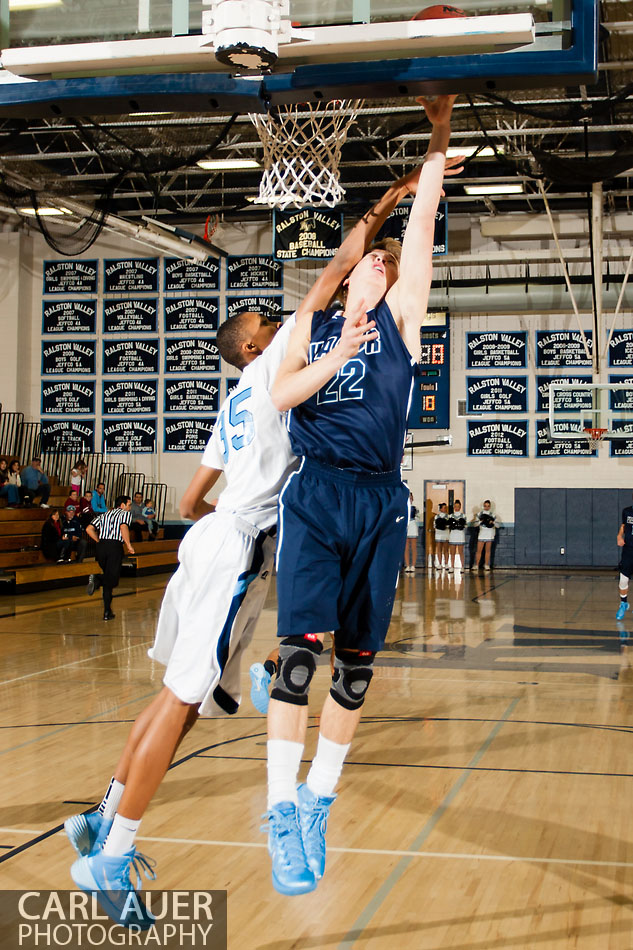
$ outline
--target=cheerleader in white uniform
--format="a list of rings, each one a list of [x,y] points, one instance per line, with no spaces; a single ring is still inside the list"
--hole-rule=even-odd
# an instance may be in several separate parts
[[[435,549],[436,558],[440,568],[448,566],[449,560],[449,554],[448,550],[449,540],[449,517],[446,503],[441,503],[434,519]]]
[[[477,516],[475,523],[479,526],[479,532],[475,560],[471,570],[475,571],[478,570],[481,559],[482,553],[484,553],[484,571],[491,571],[490,566],[492,547],[496,531],[496,517],[491,508],[491,504],[490,500],[485,500],[481,509]]]
[[[462,510],[461,501],[455,500],[453,508],[453,512],[449,519],[449,545],[448,549],[449,565],[448,569],[449,573],[458,569],[455,565],[456,556],[459,555],[460,563],[460,570],[464,568],[464,552],[465,538],[466,518]]]
[[[413,494],[410,492],[409,501],[409,518],[406,541],[405,554],[405,573],[415,573],[415,568],[417,556],[418,523],[417,518],[418,511],[414,503]]]

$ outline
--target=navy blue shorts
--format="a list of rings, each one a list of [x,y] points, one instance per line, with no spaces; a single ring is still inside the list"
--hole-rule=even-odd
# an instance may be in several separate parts
[[[633,575],[633,547],[629,545],[626,545],[621,548],[621,553],[619,565],[619,572],[630,579]]]
[[[277,559],[278,637],[334,631],[337,645],[348,648],[377,651],[382,648],[390,622],[400,566],[403,559],[407,531],[409,490],[402,482],[400,473],[362,474],[337,469],[305,458],[299,471],[291,476],[280,496],[279,541]]]

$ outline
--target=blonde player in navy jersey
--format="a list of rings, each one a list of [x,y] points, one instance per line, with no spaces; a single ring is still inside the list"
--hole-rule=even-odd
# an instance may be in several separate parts
[[[291,449],[284,420],[271,401],[269,392],[286,349],[294,318],[281,328],[255,313],[243,313],[223,323],[216,338],[222,357],[245,372],[223,405],[200,465],[180,504],[181,515],[196,521],[179,548],[180,566],[167,587],[150,656],[166,665],[163,689],[135,723],[98,812],[74,816],[65,823],[68,838],[81,856],[70,870],[79,888],[96,893],[104,909],[118,924],[150,927],[153,919],[142,909],[141,918],[134,914],[135,901],[129,902],[132,867],[154,874],[147,859],[136,853],[134,842],[143,815],[164,776],[181,739],[200,715],[235,714],[240,702],[240,660],[262,608],[271,575],[279,491],[297,462]],[[331,297],[344,275],[357,263],[384,220],[417,181],[418,169],[396,182],[353,229],[314,286]],[[215,507],[204,500],[223,472],[228,483]]]
[[[344,281],[347,297],[344,311],[326,308],[330,298],[310,292],[297,311],[297,324],[271,393],[279,410],[290,410],[288,423],[292,447],[302,462],[280,495],[277,591],[280,663],[268,710],[268,841],[274,888],[288,896],[312,891],[325,868],[325,830],[338,779],[360,716],[376,652],[382,648],[388,627],[407,533],[409,493],[399,474],[416,361],[420,352],[420,329],[425,319],[431,281],[434,226],[444,175],[454,96],[441,96],[432,102],[421,100],[432,124],[432,134],[406,230],[400,263],[393,247],[379,245],[364,256]],[[305,783],[296,788],[307,723],[308,690],[323,646],[323,631],[334,630],[335,666],[330,692],[321,714],[317,751]]]

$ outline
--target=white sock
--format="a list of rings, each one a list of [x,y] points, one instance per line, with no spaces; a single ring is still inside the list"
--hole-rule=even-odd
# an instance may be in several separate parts
[[[319,734],[317,751],[308,774],[307,781],[308,788],[317,796],[330,796],[334,794],[334,790],[339,779],[345,758],[351,744],[342,744],[336,743]]]
[[[110,856],[120,856],[125,854],[133,848],[135,838],[142,819],[132,820],[117,814],[114,817],[113,824],[103,846],[103,853]]]
[[[125,786],[112,777],[107,790],[98,808],[98,812],[106,819],[113,819],[121,799]]]
[[[290,801],[298,805],[296,786],[298,773],[304,748],[303,743],[271,738],[267,743],[268,794],[268,809],[281,802]]]

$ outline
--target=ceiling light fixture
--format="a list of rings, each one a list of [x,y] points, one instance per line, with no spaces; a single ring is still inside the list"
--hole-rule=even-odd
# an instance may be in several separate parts
[[[9,12],[17,12],[62,5],[62,0],[9,0]]]
[[[259,169],[263,168],[257,160],[249,158],[228,158],[224,159],[201,160],[196,163],[199,167],[208,170],[222,170]]]
[[[467,159],[477,153],[477,158],[490,157],[494,157],[495,152],[491,146],[485,146],[478,151],[476,146],[452,146],[447,149],[446,154],[447,158],[457,157],[462,155]],[[503,154],[505,150],[503,145],[496,146],[497,152]]]
[[[489,184],[468,185],[464,185],[464,189],[467,195],[471,196],[520,194],[524,193],[524,183],[487,183]]]
[[[37,213],[40,216],[58,216],[72,213],[69,210],[64,208],[50,207],[43,207],[36,209],[32,207],[24,207],[18,208],[19,213],[26,215],[35,216]]]

